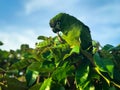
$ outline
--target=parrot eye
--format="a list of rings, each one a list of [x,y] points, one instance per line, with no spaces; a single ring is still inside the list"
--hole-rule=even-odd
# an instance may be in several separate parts
[[[58,21],[57,20],[56,25],[60,25],[61,23],[62,22]]]
[[[57,22],[57,25],[60,25],[60,22]]]

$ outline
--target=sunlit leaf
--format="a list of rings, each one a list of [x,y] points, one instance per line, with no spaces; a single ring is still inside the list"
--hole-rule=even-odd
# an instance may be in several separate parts
[[[53,79],[60,81],[63,79],[64,79],[72,74],[75,68],[73,67],[75,66],[67,66],[65,62],[64,65],[62,67],[58,67],[53,73],[52,75]]]
[[[86,64],[82,64],[78,69],[75,74],[76,84],[77,82],[77,87],[80,88],[84,89],[87,85],[87,82],[86,84],[89,72],[89,66]]]
[[[80,47],[78,46],[74,46],[68,54],[65,54],[64,58],[63,56],[63,60],[64,60],[69,57],[73,54],[75,53],[78,54],[80,53]]]
[[[80,52],[80,47],[78,46],[74,46],[76,47],[73,47],[70,53],[75,53],[79,54]]]
[[[28,86],[32,86],[35,82],[38,76],[39,76],[39,72],[35,71],[27,70],[26,73],[26,78],[27,84]]]
[[[109,86],[110,84],[110,80],[103,75],[99,70],[99,68],[95,67],[96,72],[105,79],[105,80],[108,84]]]
[[[39,90],[50,90],[51,85],[52,81],[52,78],[49,78],[45,80],[44,81]]]

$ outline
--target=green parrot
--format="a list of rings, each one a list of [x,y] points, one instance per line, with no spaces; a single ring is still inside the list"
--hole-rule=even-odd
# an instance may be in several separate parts
[[[83,48],[81,49],[86,50],[92,52],[92,40],[89,28],[87,27],[89,26],[87,26],[76,18],[75,17],[65,13],[60,13],[58,14],[50,20],[50,24],[49,22],[51,28],[53,29],[51,30],[55,33],[57,33],[61,31],[63,34],[63,40],[64,38],[66,42],[67,41],[71,46],[80,46],[80,48]]]

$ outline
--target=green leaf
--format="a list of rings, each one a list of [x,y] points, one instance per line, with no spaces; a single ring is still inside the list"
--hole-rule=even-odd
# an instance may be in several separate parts
[[[42,83],[38,83],[29,88],[29,90],[39,90],[41,86]]]
[[[65,87],[60,84],[59,84],[55,82],[53,84],[52,82],[51,89],[52,90],[66,90]]]
[[[49,72],[53,72],[55,68],[55,66],[53,62],[49,61],[46,61],[42,62],[33,62],[29,67],[28,65],[28,69],[34,71],[38,71],[40,73]]]
[[[0,46],[3,45],[3,42],[0,41]]]
[[[117,68],[120,72],[120,45],[118,45],[118,46],[113,48],[112,50],[112,54],[114,58],[114,60],[113,60],[115,64],[115,67],[117,67],[116,70]]]
[[[51,53],[50,48],[46,48],[42,51],[41,56],[45,59],[49,59],[51,55]]]
[[[4,69],[0,68],[0,73],[5,72],[6,72]]]
[[[39,48],[44,48],[50,46],[54,44],[53,41],[54,40],[50,37],[51,38],[40,36],[39,39],[45,39],[45,40],[38,43],[37,43],[36,47]]]
[[[99,69],[99,70],[103,72],[107,72],[112,79],[113,77],[114,64],[111,58],[103,58],[105,57],[101,58],[97,52],[94,56],[94,58],[96,65]]]
[[[38,36],[39,37],[36,39],[40,40],[47,40],[49,38],[45,36]]]
[[[73,67],[75,66],[70,65],[72,66],[67,66],[67,62],[66,64],[65,62],[63,66],[57,68],[52,74],[53,79],[58,80],[58,82],[59,82],[64,79],[71,75],[72,75],[73,72],[75,68]]]
[[[98,67],[95,67],[95,71],[102,77],[103,77],[108,84],[109,86],[110,84],[110,80],[106,77],[100,72]]]
[[[7,80],[7,84],[6,82],[7,86],[7,89],[5,90],[25,90],[29,87],[27,87],[25,82],[21,82],[18,80],[14,78],[5,77],[7,78],[4,79]]]
[[[93,54],[97,52],[99,50],[100,44],[100,43],[94,40],[92,40],[93,52]]]
[[[115,67],[114,70],[114,75],[113,76],[115,81],[120,82],[120,70]],[[119,82],[119,84],[120,84],[120,83]]]
[[[39,88],[40,88],[42,83],[38,83],[29,88],[29,90],[39,90]]]
[[[39,90],[50,90],[52,81],[52,78],[49,78],[45,80],[44,81]]]
[[[95,64],[96,62],[97,68],[98,66],[100,70],[104,72],[106,72],[106,68],[103,61],[101,59],[98,53],[97,52],[94,56]]]
[[[75,53],[79,54],[80,52],[80,47],[78,46],[74,46],[76,47],[73,47],[70,53]]]
[[[89,83],[89,81],[87,81],[89,72],[89,66],[86,64],[81,64],[75,74],[75,79],[77,84],[77,88],[81,88],[82,89],[86,88]]]
[[[1,86],[0,85],[0,90],[2,90]]]
[[[110,90],[118,90],[113,86],[108,89]]]
[[[101,49],[104,50],[109,51],[111,49],[115,47],[109,44],[108,44],[106,45]]]
[[[66,43],[64,44],[62,44],[58,45],[51,49],[51,52],[53,56],[51,57],[54,58],[56,64],[60,62],[59,61],[63,60],[63,56],[70,52],[70,50],[71,50],[69,45]]]
[[[10,68],[11,69],[16,69],[20,70],[28,66],[29,64],[30,66],[31,60],[29,60],[23,59],[25,60],[21,60],[13,64],[12,65]]]
[[[64,60],[71,56],[71,52],[70,54],[65,54],[65,56],[63,57],[63,61]]]
[[[80,90],[102,90],[100,89],[96,89],[95,86],[91,85],[91,84],[90,80],[86,82],[84,86],[84,89],[81,88]]]
[[[64,58],[63,56],[63,60],[64,60],[69,57],[73,54],[75,53],[78,54],[80,53],[80,47],[78,46],[74,46],[70,52],[69,54],[65,54]]]
[[[27,70],[26,72],[26,76],[27,86],[32,86],[35,82],[38,76],[39,76],[39,72],[35,71]]]

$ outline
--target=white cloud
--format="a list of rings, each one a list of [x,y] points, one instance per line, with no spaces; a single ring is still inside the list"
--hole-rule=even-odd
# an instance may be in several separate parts
[[[20,48],[20,45],[23,44],[28,44],[31,46],[29,47],[34,47],[35,42],[36,40],[36,36],[34,31],[29,29],[28,30],[24,30],[24,32],[22,32],[18,31],[17,33],[17,31],[11,32],[11,30],[7,31],[8,32],[0,31],[0,41],[1,41],[5,44],[2,46],[0,46],[0,48],[7,50],[12,49],[16,50],[16,49]],[[17,28],[16,30],[21,30]]]
[[[0,31],[0,42],[1,40],[4,44],[5,45],[1,46],[0,47],[1,48],[4,50],[14,49],[13,50],[19,49],[21,44],[27,44],[31,47],[33,48],[35,47],[35,43],[40,41],[37,40],[37,37],[40,35],[44,35],[49,37],[50,36],[55,36],[55,34],[49,29],[51,28],[38,27],[33,29],[27,28],[18,27],[14,26],[6,26],[5,28],[1,28]]]
[[[47,7],[53,4],[55,2],[53,0],[49,1],[50,0],[31,0],[27,1],[27,3],[25,5],[26,13],[28,14],[35,11],[39,10],[41,8]]]
[[[25,4],[25,10],[26,14],[30,14],[40,10],[42,9],[46,9],[50,12],[51,12],[55,10],[59,11],[62,10],[62,11],[67,9],[68,7],[68,11],[71,7],[71,9],[74,8],[74,4],[78,2],[78,0],[74,1],[76,0],[64,1],[66,0],[27,0],[27,2]]]

